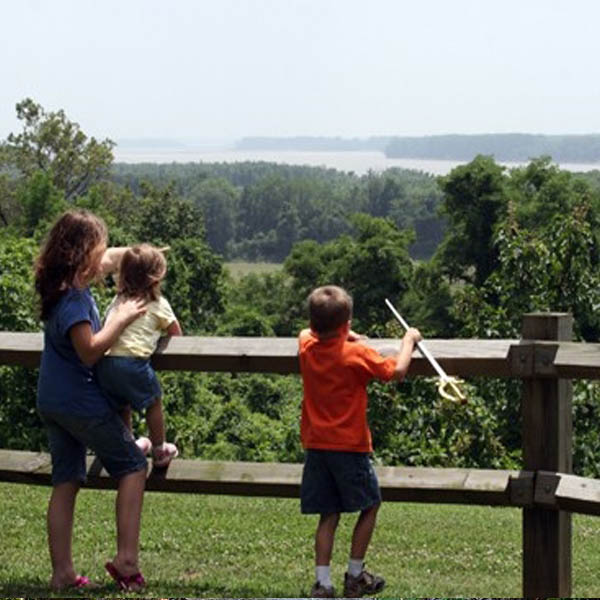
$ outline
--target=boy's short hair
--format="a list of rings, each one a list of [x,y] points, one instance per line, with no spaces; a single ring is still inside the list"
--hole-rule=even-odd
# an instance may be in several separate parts
[[[308,305],[310,324],[312,329],[317,333],[321,334],[333,331],[350,320],[352,315],[353,303],[351,296],[343,288],[332,285],[317,288],[311,292],[308,298]]]

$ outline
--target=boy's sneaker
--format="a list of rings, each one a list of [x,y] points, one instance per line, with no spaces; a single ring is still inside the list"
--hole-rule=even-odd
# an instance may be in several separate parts
[[[161,446],[153,446],[152,450],[153,466],[161,468],[162,467],[166,467],[171,461],[173,459],[177,457],[179,453],[177,447],[171,443],[164,442]]]
[[[370,573],[364,569],[356,578],[348,573],[345,573],[344,582],[344,597],[349,598],[358,598],[368,594],[371,595],[379,593],[385,587],[385,580],[381,577]]]
[[[319,581],[316,581],[313,586],[311,590],[310,598],[335,598],[335,590],[333,586],[327,587],[323,586]]]
[[[138,438],[135,442],[138,447],[142,452],[144,455],[148,455],[152,449],[152,445],[151,440],[147,437],[142,436]]]

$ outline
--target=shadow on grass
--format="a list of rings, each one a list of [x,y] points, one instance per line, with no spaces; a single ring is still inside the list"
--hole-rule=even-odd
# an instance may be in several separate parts
[[[36,578],[27,578],[23,577],[7,583],[0,583],[0,598],[104,598],[157,598],[161,597],[180,598],[291,598],[289,590],[274,587],[267,590],[253,588],[243,585],[236,587],[234,582],[228,581],[227,585],[217,586],[213,584],[192,584],[151,582],[142,593],[134,593],[128,594],[118,590],[114,584],[99,585],[92,590],[84,588],[79,590],[70,589],[59,592],[51,592],[48,587],[47,582]],[[305,597],[300,594],[293,594],[297,597]]]

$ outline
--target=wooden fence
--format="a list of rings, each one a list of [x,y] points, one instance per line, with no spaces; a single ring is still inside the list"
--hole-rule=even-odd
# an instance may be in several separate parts
[[[600,481],[572,475],[572,378],[600,379],[600,344],[572,343],[572,317],[561,313],[525,314],[521,340],[427,340],[428,348],[449,373],[465,377],[471,376],[516,377],[522,379],[523,471],[377,467],[383,498],[388,501],[500,505],[517,507],[523,511],[523,597],[567,597],[571,595],[571,512],[600,514]],[[182,337],[171,339],[153,358],[156,369],[206,371],[298,373],[297,342],[292,338],[241,338]],[[292,497],[299,496],[301,465],[253,463],[234,463],[193,460],[175,460],[167,471],[151,470],[148,479],[147,489],[176,492]],[[45,485],[50,483],[50,460],[47,454],[0,450],[0,480]],[[36,367],[39,363],[43,341],[41,334],[0,332],[0,364]],[[91,456],[88,467],[88,487],[109,488],[115,484]],[[435,374],[425,359],[415,355],[408,376]],[[396,351],[398,340],[371,340],[371,345],[383,353]]]

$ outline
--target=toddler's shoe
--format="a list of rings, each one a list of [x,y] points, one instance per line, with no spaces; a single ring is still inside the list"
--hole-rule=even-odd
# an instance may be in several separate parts
[[[356,578],[348,573],[345,573],[344,582],[344,597],[349,598],[358,598],[367,595],[373,595],[378,593],[385,587],[385,580],[381,577],[370,573],[364,569]]]
[[[153,465],[156,467],[166,467],[171,461],[173,459],[177,457],[179,453],[175,444],[164,442],[161,446],[152,446],[152,451]]]
[[[148,455],[152,449],[152,445],[151,440],[147,437],[142,436],[138,438],[135,442],[138,447],[142,452],[144,455]]]
[[[311,590],[310,598],[335,598],[335,590],[333,586],[327,587],[323,586],[319,581],[316,581],[313,586]]]

